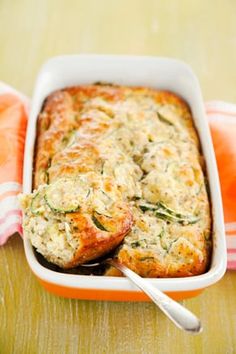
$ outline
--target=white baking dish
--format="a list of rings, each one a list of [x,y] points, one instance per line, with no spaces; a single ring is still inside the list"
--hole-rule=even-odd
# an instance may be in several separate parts
[[[102,81],[124,85],[137,85],[170,90],[183,97],[188,103],[192,111],[196,128],[200,138],[202,148],[206,163],[211,197],[213,220],[213,252],[211,265],[209,271],[202,275],[183,278],[151,279],[152,284],[161,290],[169,293],[172,297],[179,298],[194,296],[204,288],[218,281],[223,275],[226,269],[226,248],[222,206],[218,175],[213,147],[206,117],[201,93],[198,81],[189,66],[179,60],[153,57],[90,55],[72,55],[52,58],[43,66],[38,76],[32,101],[30,115],[27,132],[25,150],[23,192],[30,193],[32,188],[32,176],[34,148],[36,133],[36,121],[45,98],[55,90],[70,86],[87,84]],[[26,256],[31,269],[48,290],[63,296],[81,298],[119,300],[147,300],[146,296],[125,278],[77,275],[59,273],[46,268],[39,263],[35,255],[29,240],[24,237],[24,244]]]

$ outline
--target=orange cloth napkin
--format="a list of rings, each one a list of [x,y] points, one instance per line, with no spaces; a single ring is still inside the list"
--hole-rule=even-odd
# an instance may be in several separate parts
[[[10,87],[0,82],[0,245],[3,245],[12,234],[16,232],[22,233],[22,217],[17,198],[17,194],[21,191],[22,182],[23,159],[25,135],[27,123],[28,100]]]
[[[27,122],[28,102],[27,98],[17,92],[8,86],[0,83],[0,245],[3,245],[12,234],[16,232],[22,233],[22,217],[16,195],[21,191],[24,142]],[[228,269],[236,269],[236,164],[236,105],[218,101],[206,102],[206,111],[210,126],[216,155],[220,178],[223,201],[226,231],[226,235],[228,254]]]
[[[206,103],[206,111],[211,131],[217,162],[220,180],[223,204],[225,222],[227,249],[227,265],[228,269],[236,269],[236,105],[219,101],[213,101]]]

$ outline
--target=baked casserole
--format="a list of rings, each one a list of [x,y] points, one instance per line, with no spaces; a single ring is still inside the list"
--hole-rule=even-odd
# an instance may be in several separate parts
[[[113,251],[116,258],[143,277],[178,277],[202,274],[208,269],[211,253],[211,217],[210,204],[207,192],[203,160],[198,139],[188,105],[174,93],[142,87],[128,87],[97,83],[99,84],[66,88],[52,93],[46,100],[38,119],[37,140],[35,150],[34,179],[34,193],[21,196],[21,203],[24,214],[24,235],[30,239],[35,249],[49,261],[64,269],[71,268],[99,257]],[[111,268],[106,271],[106,275],[117,275],[117,271]]]

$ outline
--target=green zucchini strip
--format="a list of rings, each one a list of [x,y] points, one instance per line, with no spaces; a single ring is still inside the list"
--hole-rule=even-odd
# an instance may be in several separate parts
[[[100,222],[95,216],[93,213],[92,218],[92,220],[96,227],[101,230],[104,231],[108,232],[108,231]]]
[[[39,191],[33,198],[31,202],[30,208],[32,213],[35,215],[39,215],[42,210],[43,212],[44,208],[41,204],[40,206],[42,200],[44,197]]]
[[[156,217],[166,221],[172,222],[176,222],[183,225],[193,224],[199,221],[199,217],[190,215],[185,215],[175,211],[172,209],[166,206],[163,202],[159,201],[156,205],[147,203],[139,206],[142,211],[154,211],[154,214]]]
[[[53,212],[58,213],[68,213],[77,212],[80,208],[79,201],[76,192],[77,192],[77,188],[74,180],[62,179],[48,185],[46,190],[45,197],[44,197],[47,204]]]
[[[166,124],[173,126],[174,124],[170,121],[164,116],[160,113],[158,112],[157,111],[157,115],[160,121]]]

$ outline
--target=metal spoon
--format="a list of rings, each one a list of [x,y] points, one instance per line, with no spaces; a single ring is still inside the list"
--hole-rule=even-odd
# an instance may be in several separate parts
[[[81,266],[86,267],[96,267],[102,264],[107,264],[113,266],[119,270],[137,286],[149,296],[152,300],[174,323],[178,327],[183,330],[193,334],[197,334],[201,332],[202,328],[200,320],[192,313],[187,309],[177,302],[172,299],[152,285],[149,281],[141,277],[130,269],[116,260],[109,258],[97,263],[89,264],[81,264]]]

